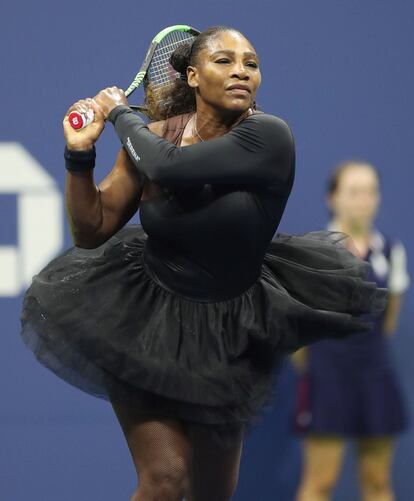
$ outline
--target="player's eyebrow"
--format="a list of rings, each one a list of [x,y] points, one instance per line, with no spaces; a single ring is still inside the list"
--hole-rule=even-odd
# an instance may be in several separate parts
[[[227,50],[223,49],[224,50],[219,50],[214,52],[212,55],[213,56],[219,55],[220,54],[224,54],[232,56],[236,53],[235,52],[231,50]],[[247,51],[242,54],[247,57],[252,57],[256,59],[258,59],[258,57],[256,53],[249,51]]]

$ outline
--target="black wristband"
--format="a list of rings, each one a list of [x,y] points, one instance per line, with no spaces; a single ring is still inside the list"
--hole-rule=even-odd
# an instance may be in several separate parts
[[[79,151],[73,150],[69,150],[67,146],[65,146],[64,154],[65,162],[65,166],[68,171],[75,172],[83,172],[92,170],[95,166],[95,162],[96,154],[95,145],[92,149]]]

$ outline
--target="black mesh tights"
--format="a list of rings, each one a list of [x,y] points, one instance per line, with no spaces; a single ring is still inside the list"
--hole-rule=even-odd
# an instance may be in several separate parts
[[[130,501],[197,501],[229,501],[236,487],[242,447],[242,433],[236,444],[225,447],[213,441],[203,428],[187,427],[175,421],[144,418],[126,404],[112,403],[126,438],[136,469],[139,481],[138,488]]]

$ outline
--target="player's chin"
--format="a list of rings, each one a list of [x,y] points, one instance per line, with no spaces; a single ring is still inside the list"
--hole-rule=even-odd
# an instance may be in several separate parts
[[[237,113],[242,113],[248,110],[252,105],[252,101],[250,96],[247,98],[243,98],[228,100],[224,103],[224,108],[230,112]]]

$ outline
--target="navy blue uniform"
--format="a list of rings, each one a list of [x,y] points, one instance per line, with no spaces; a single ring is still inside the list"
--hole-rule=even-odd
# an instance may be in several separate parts
[[[308,372],[301,381],[301,393],[295,418],[297,431],[323,434],[334,434],[352,437],[365,436],[382,436],[399,433],[407,427],[406,411],[394,366],[388,338],[383,331],[384,313],[366,317],[374,326],[372,332],[357,334],[343,341],[326,340],[313,344],[308,350]],[[387,287],[391,294],[400,295],[407,289],[409,280],[406,269],[404,248],[400,243],[389,240],[376,230],[371,236],[368,254],[365,258],[370,264],[369,279],[376,282],[380,287]]]

